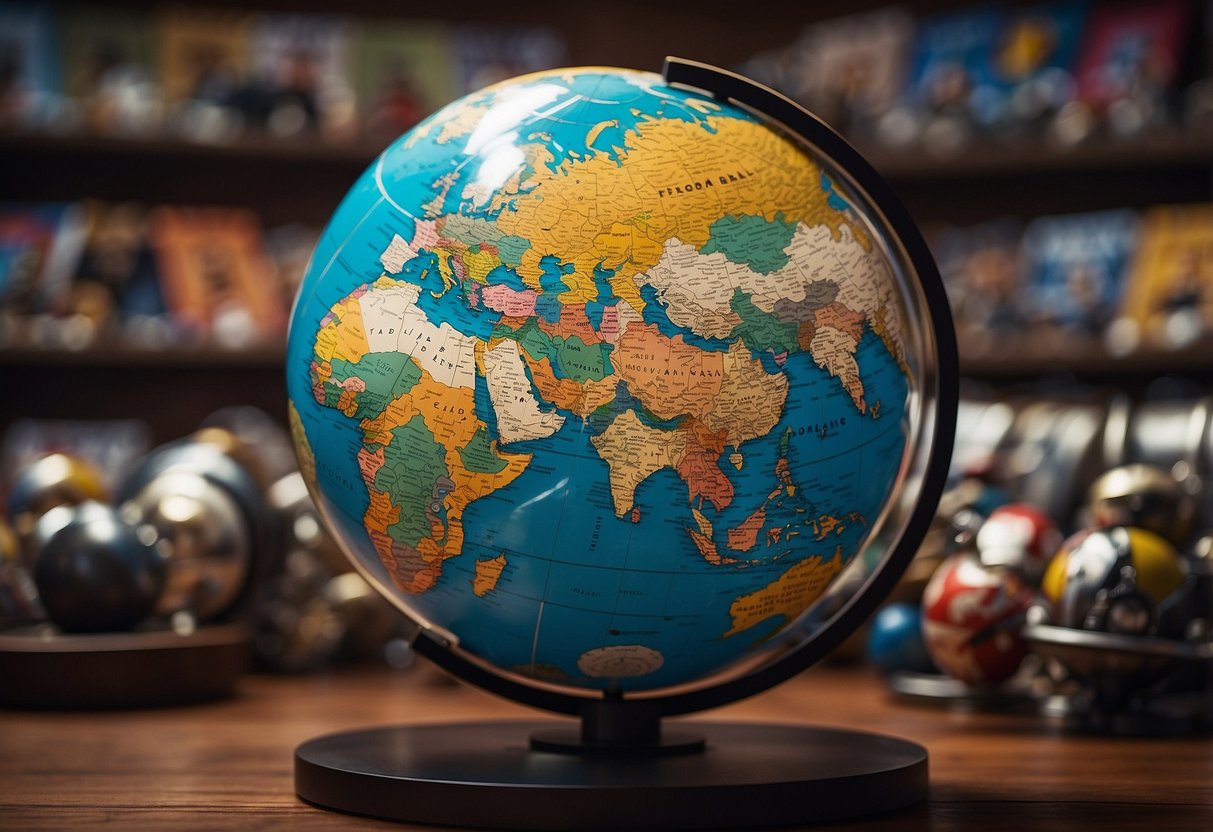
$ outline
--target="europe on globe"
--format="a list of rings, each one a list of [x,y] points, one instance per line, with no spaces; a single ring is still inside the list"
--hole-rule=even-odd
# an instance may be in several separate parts
[[[324,516],[350,558],[415,621],[493,672],[563,689],[647,692],[691,684],[743,665],[803,622],[827,588],[863,550],[910,465],[915,364],[908,352],[909,314],[893,258],[843,182],[804,145],[739,107],[666,84],[658,74],[596,68],[539,73],[497,85],[446,106],[387,148],[342,201],[315,250],[293,312],[286,360],[291,420],[304,474]]]

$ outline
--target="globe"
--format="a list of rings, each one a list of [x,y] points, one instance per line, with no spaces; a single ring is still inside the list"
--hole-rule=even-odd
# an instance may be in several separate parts
[[[386,148],[343,199],[315,248],[292,313],[286,364],[292,429],[305,479],[336,540],[362,573],[413,620],[427,643],[485,679],[558,696],[672,696],[733,685],[816,643],[818,653],[838,640],[830,625],[858,603],[904,538],[911,537],[947,458],[948,331],[942,335],[938,277],[924,282],[918,253],[856,174],[844,144],[823,148],[750,107],[646,72],[588,67],[533,74],[497,84],[444,107]]]

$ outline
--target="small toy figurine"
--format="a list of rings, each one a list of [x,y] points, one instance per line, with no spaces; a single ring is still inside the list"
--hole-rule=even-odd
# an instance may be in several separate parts
[[[1083,531],[1067,540],[1046,571],[1041,590],[1052,603],[1052,617],[1025,627],[1024,635],[1033,649],[1046,663],[1056,694],[1043,702],[1043,711],[1063,718],[1067,728],[1083,731],[1142,734],[1183,733],[1213,727],[1213,705],[1209,697],[1213,650],[1209,634],[1213,607],[1213,569],[1209,569],[1210,538],[1206,538],[1184,559],[1168,541],[1150,531],[1127,526]]]
[[[1179,588],[1184,578],[1176,551],[1165,539],[1147,530],[1128,526],[1082,532],[1069,538],[1049,566],[1041,588],[1054,605],[1053,623],[1064,627],[1135,635],[1164,634],[1178,626],[1168,621],[1160,605]]]
[[[1028,503],[1013,503],[995,509],[980,528],[976,540],[979,559],[986,567],[1003,567],[1011,570],[1031,586],[1038,586],[1047,565],[1062,541],[1062,537],[1053,521],[1045,512]]]
[[[1020,634],[1027,611],[1033,600],[1032,591],[1011,570],[986,568],[973,554],[959,553],[947,558],[928,582],[923,598],[924,636],[927,650],[935,664],[949,676],[972,685],[990,685],[1007,679],[1015,673],[1027,652],[1027,647]]]
[[[1094,481],[1088,491],[1087,508],[1092,524],[1099,527],[1130,526],[1148,530],[1167,539],[1172,545],[1179,546],[1185,543],[1192,530],[1195,516],[1195,504],[1192,498],[1168,472],[1154,466],[1142,464],[1131,464],[1110,469]]]
[[[916,605],[905,603],[895,603],[882,607],[872,619],[867,642],[867,658],[881,672],[886,674],[901,671],[927,673],[936,670],[924,643],[921,609]]]

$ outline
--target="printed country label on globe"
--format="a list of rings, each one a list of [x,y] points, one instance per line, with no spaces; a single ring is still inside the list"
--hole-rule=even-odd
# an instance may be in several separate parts
[[[573,687],[648,690],[696,681],[749,656],[803,614],[862,547],[904,467],[909,376],[902,335],[906,312],[891,265],[854,206],[803,148],[740,109],[664,85],[657,75],[616,70],[578,70],[533,75],[491,88],[444,108],[387,149],[347,196],[318,244],[294,311],[288,351],[290,407],[305,473],[343,547],[406,608],[455,637],[460,649],[506,672]]]

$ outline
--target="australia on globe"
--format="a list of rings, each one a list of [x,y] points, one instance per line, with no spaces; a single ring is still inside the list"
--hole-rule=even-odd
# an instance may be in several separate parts
[[[317,245],[295,305],[286,358],[290,414],[306,480],[347,554],[400,606],[469,656],[503,673],[568,688],[646,691],[693,683],[741,664],[779,639],[862,549],[905,468],[913,362],[905,356],[906,305],[888,255],[852,199],[808,148],[740,108],[665,84],[658,75],[610,68],[538,73],[488,88],[441,109],[386,149],[343,200]]]

